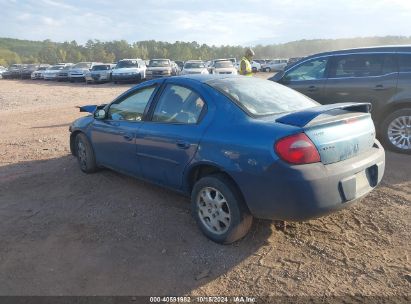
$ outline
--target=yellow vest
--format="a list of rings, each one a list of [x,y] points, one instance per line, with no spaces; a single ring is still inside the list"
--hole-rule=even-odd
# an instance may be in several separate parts
[[[251,64],[249,60],[245,57],[243,57],[240,62],[240,74],[241,74],[245,76],[253,76]],[[245,68],[246,66],[245,72],[241,70],[241,67],[243,62],[245,63]]]

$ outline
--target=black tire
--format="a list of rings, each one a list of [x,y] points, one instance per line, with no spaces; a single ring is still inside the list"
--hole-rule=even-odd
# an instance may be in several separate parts
[[[75,138],[75,146],[76,156],[81,170],[86,173],[92,173],[96,171],[97,171],[97,166],[96,164],[94,152],[90,143],[85,134],[81,133],[79,133]]]
[[[252,224],[253,218],[248,209],[234,183],[229,178],[222,174],[215,174],[206,176],[197,181],[192,191],[191,197],[192,213],[201,231],[210,239],[215,242],[222,244],[230,244],[240,239],[246,235],[250,229]],[[225,200],[224,207],[212,210],[221,210],[224,208],[229,211],[229,223],[226,227],[222,221],[218,223],[220,229],[223,223],[223,230],[221,233],[210,231],[214,229],[205,223],[206,222],[210,223],[211,213],[209,208],[208,211],[210,214],[201,213],[199,205],[201,202],[201,194],[208,189],[214,189],[220,192]]]
[[[265,67],[265,72],[271,72],[271,68],[267,67],[266,69]]]
[[[252,67],[252,72],[256,73],[258,71],[256,67]]]
[[[396,145],[395,144],[395,138],[391,137],[391,139],[389,133],[390,124],[397,119],[401,117],[405,117],[408,121],[408,126],[410,126],[411,120],[411,108],[403,108],[405,109],[400,109],[393,112],[386,117],[383,121],[381,125],[380,133],[380,137],[385,147],[390,150],[401,153],[411,154],[411,147],[408,143],[408,148],[404,147],[402,148]],[[411,131],[410,127],[406,127],[404,131],[404,135],[408,137],[411,144]]]

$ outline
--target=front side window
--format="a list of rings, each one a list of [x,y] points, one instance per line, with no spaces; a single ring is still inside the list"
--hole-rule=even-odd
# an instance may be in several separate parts
[[[354,54],[356,55],[339,56],[335,57],[331,66],[330,71],[330,78],[344,78],[378,76],[388,74],[396,71],[396,65],[394,56],[389,54]]]
[[[121,121],[121,120],[132,121],[141,121],[146,107],[155,89],[155,86],[142,89],[120,101],[113,103],[110,107],[108,113],[108,118],[112,120],[116,120]]]
[[[168,85],[162,94],[155,108],[152,120],[156,122],[178,123],[189,124],[195,124],[199,121],[200,115],[205,104],[203,100],[196,92],[184,87],[176,85]]]
[[[294,81],[315,80],[325,78],[325,71],[328,59],[329,58],[318,58],[303,63],[285,75],[285,79],[289,81]]]

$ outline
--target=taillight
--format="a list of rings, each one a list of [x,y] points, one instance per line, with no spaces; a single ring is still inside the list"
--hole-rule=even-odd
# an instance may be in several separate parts
[[[309,138],[303,133],[297,134],[285,137],[279,140],[275,144],[275,150],[279,157],[285,161],[289,163],[296,164],[306,164],[311,163],[320,162],[320,156],[317,149]]]

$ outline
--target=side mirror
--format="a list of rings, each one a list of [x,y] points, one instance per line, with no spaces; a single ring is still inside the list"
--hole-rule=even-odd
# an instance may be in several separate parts
[[[95,112],[94,113],[94,118],[97,119],[101,120],[106,118],[106,111],[104,109],[100,109]]]

